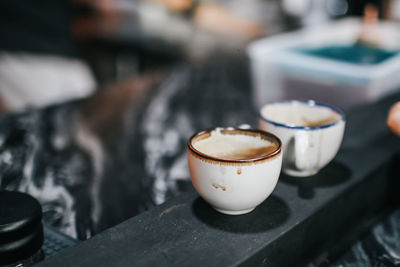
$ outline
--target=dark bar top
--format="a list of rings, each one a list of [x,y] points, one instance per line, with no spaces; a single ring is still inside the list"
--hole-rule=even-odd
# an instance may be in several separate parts
[[[251,214],[239,216],[230,216],[217,213],[193,192],[185,193],[163,204],[126,221],[73,248],[66,250],[57,256],[49,259],[38,266],[185,266],[236,266],[240,265],[253,266],[282,266],[303,265],[347,235],[358,229],[364,218],[376,214],[391,202],[393,179],[399,177],[399,172],[389,163],[400,147],[400,140],[391,134],[385,126],[386,113],[392,102],[400,97],[398,93],[375,104],[362,107],[349,113],[347,119],[347,126],[343,145],[335,160],[315,176],[301,180],[281,175],[280,180],[273,194]]]

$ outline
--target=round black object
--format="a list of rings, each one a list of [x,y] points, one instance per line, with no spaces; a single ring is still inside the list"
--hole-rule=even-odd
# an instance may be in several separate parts
[[[27,194],[9,191],[0,191],[0,265],[6,265],[21,261],[30,257],[40,250],[43,243],[42,211],[40,203],[34,198]]]

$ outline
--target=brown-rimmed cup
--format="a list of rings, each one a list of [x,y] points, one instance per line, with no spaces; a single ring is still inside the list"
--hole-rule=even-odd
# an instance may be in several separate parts
[[[217,128],[201,131],[193,135],[188,141],[188,165],[193,186],[201,197],[219,212],[231,215],[238,215],[250,212],[270,195],[276,186],[280,173],[282,161],[281,142],[275,135],[261,130],[251,129],[240,129],[228,127],[226,128]]]

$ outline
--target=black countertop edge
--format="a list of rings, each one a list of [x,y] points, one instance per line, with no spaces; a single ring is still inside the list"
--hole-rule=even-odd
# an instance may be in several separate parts
[[[214,211],[194,193],[186,193],[176,198],[126,221],[98,235],[43,262],[37,266],[152,266],[206,266],[258,266],[262,265],[275,266],[288,266],[288,264],[304,265],[318,255],[332,247],[348,234],[358,228],[363,221],[381,210],[390,202],[393,178],[398,177],[398,173],[394,173],[392,161],[386,161],[377,168],[338,194],[330,201],[318,207],[312,207],[312,215],[302,219],[289,217],[296,216],[282,199],[279,190],[249,215],[239,216],[229,216],[220,214]],[[268,213],[274,214],[273,219]]]

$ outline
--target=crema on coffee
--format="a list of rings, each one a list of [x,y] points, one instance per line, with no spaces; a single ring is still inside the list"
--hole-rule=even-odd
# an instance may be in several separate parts
[[[311,106],[307,104],[300,102],[294,103],[290,102],[288,103],[281,103],[270,105],[265,106],[261,111],[261,115],[265,118],[271,121],[290,126],[302,126],[306,127],[321,126],[331,124],[336,122],[341,119],[341,116],[333,110],[327,107],[323,106]]]
[[[244,160],[258,158],[270,154],[278,149],[277,145],[269,141],[258,136],[239,133],[234,133],[225,134],[217,130],[211,132],[209,137],[198,140],[192,144],[195,149],[209,156],[221,159],[230,160]]]

